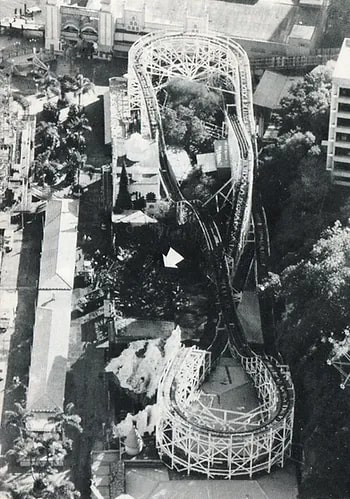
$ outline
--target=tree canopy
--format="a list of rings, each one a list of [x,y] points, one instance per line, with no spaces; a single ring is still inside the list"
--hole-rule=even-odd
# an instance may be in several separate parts
[[[341,499],[350,495],[350,480],[346,470],[350,457],[350,430],[349,423],[350,401],[348,393],[339,389],[339,375],[335,369],[325,364],[332,348],[327,339],[332,335],[341,340],[350,322],[350,310],[348,306],[350,295],[350,227],[344,227],[338,222],[322,236],[313,248],[308,259],[302,260],[296,265],[287,268],[281,275],[281,286],[282,294],[288,305],[284,320],[280,326],[280,342],[282,350],[291,366],[293,376],[297,389],[297,429],[304,444],[305,460],[301,490],[301,497],[310,498],[332,497]]]
[[[281,100],[281,108],[278,114],[280,119],[281,129],[281,134],[292,130],[300,130],[303,132],[311,131],[316,136],[318,141],[327,138],[328,132],[329,111],[330,105],[331,78],[334,67],[334,63],[330,63],[325,66],[319,66],[309,73],[305,75],[303,80],[294,84],[290,90],[288,95]]]
[[[118,195],[116,201],[114,209],[115,213],[120,213],[124,210],[130,210],[132,207],[132,203],[129,191],[128,190],[128,186],[129,182],[127,173],[125,165],[123,164],[120,178]]]
[[[216,124],[217,120],[221,125],[222,118],[221,113],[221,94],[208,88],[206,84],[186,79],[175,78],[168,81],[164,90],[166,96],[162,110],[162,119],[165,138],[168,145],[173,145],[185,148],[189,154],[193,156],[198,152],[206,152],[212,149],[212,140],[210,134],[205,126],[205,123]]]

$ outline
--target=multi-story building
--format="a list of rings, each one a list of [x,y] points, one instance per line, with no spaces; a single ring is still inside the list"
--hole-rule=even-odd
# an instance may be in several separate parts
[[[307,55],[316,46],[324,27],[328,0],[263,0],[235,2],[211,0],[144,0],[44,0],[46,13],[45,40],[45,48],[58,50],[68,45],[76,45],[87,49],[91,48],[102,57],[114,53],[118,55],[126,55],[131,45],[142,35],[153,31],[166,30],[207,32],[209,30],[235,37],[247,52],[249,56],[262,57],[272,55]]]
[[[327,157],[327,168],[331,173],[333,182],[338,185],[350,186],[350,63],[350,38],[346,38],[343,43],[332,78],[332,84],[331,103]]]

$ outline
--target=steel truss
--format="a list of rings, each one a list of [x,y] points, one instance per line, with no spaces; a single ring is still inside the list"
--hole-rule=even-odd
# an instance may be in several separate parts
[[[327,365],[331,365],[341,374],[341,379],[340,388],[343,389],[350,385],[350,332],[346,330],[344,339],[337,341],[333,337],[329,338],[329,342],[333,345],[333,349],[330,356],[327,361]]]
[[[282,466],[289,454],[292,438],[294,406],[294,391],[288,367],[279,364],[275,359],[258,356],[241,342],[241,350],[237,349],[236,342],[240,342],[240,334],[227,318],[231,317],[234,295],[233,288],[228,295],[224,275],[234,274],[248,237],[251,224],[252,188],[256,154],[254,147],[255,126],[253,112],[249,62],[244,50],[232,39],[218,35],[191,33],[158,33],[147,34],[133,45],[129,53],[128,88],[131,110],[141,114],[142,133],[159,142],[161,165],[161,178],[166,196],[176,202],[178,223],[195,220],[200,228],[208,254],[219,259],[222,243],[216,224],[204,223],[198,213],[182,195],[167,162],[157,95],[169,78],[177,77],[206,82],[208,86],[234,94],[234,113],[226,112],[227,139],[229,145],[239,150],[239,174],[230,223],[231,243],[216,268],[222,279],[221,299],[226,307],[224,327],[217,325],[217,337],[224,340],[223,349],[228,344],[232,354],[238,357],[244,370],[249,374],[256,389],[260,404],[258,408],[248,413],[213,409],[211,397],[201,393],[200,386],[212,367],[210,353],[196,348],[182,348],[162,373],[157,395],[160,412],[160,420],[156,429],[156,438],[159,454],[170,467],[179,471],[204,473],[208,478],[222,477],[249,476],[261,471],[270,471],[274,464]]]

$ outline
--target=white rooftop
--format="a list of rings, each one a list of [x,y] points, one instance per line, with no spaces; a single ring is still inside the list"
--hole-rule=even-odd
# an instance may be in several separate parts
[[[126,210],[120,214],[112,214],[112,223],[121,223],[135,225],[142,225],[152,223],[157,223],[156,219],[149,216],[140,210]]]
[[[287,96],[290,89],[293,84],[304,79],[301,77],[284,75],[266,70],[256,88],[253,98],[253,103],[258,106],[274,110],[279,108],[281,99]]]
[[[55,292],[46,290],[39,291],[35,322],[27,398],[27,409],[45,413],[63,410],[67,360],[68,356],[71,310],[71,290],[62,290]]]
[[[296,38],[306,40],[311,40],[315,30],[315,26],[310,26],[295,24],[292,29],[290,33],[289,38]]]
[[[47,205],[40,269],[39,288],[33,336],[33,340],[27,397],[27,409],[39,414],[32,423],[36,428],[41,427],[44,432],[47,422],[47,417],[54,412],[63,410],[70,330],[72,289],[74,277],[78,214],[79,201],[67,199],[50,200]]]
[[[77,232],[78,214],[78,201],[67,199],[52,200],[47,204],[45,225],[40,270],[39,289],[72,289],[74,278],[75,253]]]
[[[333,75],[333,79],[340,84],[345,84],[346,86],[350,86],[350,38],[345,38],[342,45],[340,53],[338,57]]]

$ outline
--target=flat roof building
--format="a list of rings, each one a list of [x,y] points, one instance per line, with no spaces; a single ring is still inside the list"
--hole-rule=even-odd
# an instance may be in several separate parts
[[[218,0],[153,0],[97,0],[73,2],[62,0],[46,0],[45,48],[64,49],[72,45],[85,50],[90,48],[101,57],[109,56],[113,52],[119,54],[126,54],[130,46],[142,35],[150,32],[162,30],[189,31],[213,31],[232,36],[243,46],[250,56],[255,55],[262,57],[266,55],[287,55],[291,35],[293,32],[293,56],[312,48],[324,26],[327,0],[305,0],[299,3],[292,0],[258,0],[251,4]],[[305,31],[311,40],[305,42]]]
[[[332,78],[331,105],[329,127],[329,132],[327,148],[327,168],[331,173],[333,182],[338,185],[350,186],[350,63],[350,38],[345,38],[342,45]]]

